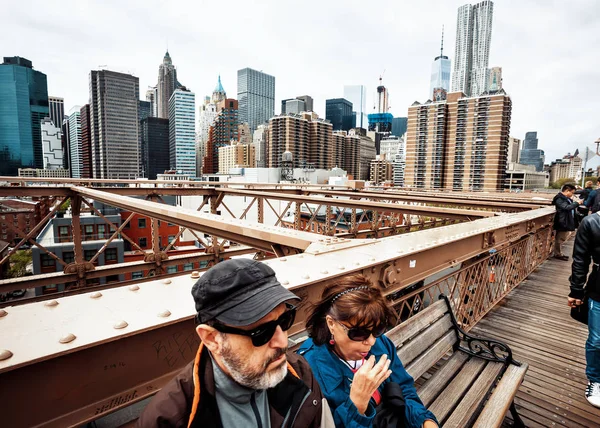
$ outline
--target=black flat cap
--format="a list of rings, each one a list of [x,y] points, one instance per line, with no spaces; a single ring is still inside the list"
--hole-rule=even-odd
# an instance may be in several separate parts
[[[208,270],[194,285],[191,292],[194,297],[198,323],[203,323],[215,319],[224,324],[232,326],[244,326],[252,324],[265,316],[281,303],[291,300],[301,300],[297,296],[289,291],[279,283],[273,270],[268,265],[251,259],[239,258],[221,262]]]

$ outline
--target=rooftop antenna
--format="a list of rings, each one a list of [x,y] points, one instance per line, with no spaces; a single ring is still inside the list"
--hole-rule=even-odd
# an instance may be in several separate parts
[[[444,24],[442,27],[442,31],[441,44],[440,57],[443,57],[443,48],[444,32]]]

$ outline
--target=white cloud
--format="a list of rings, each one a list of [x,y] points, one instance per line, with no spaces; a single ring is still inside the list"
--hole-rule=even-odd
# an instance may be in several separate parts
[[[431,62],[438,53],[441,25],[445,26],[445,53],[453,60],[457,8],[465,1],[432,0],[419,2],[397,1],[374,2],[333,0],[294,2],[284,0],[242,1],[154,1],[108,0],[96,2],[66,0],[60,3],[39,1],[3,4],[3,33],[14,35],[9,39],[3,37],[2,56],[19,55],[32,60],[35,68],[47,74],[50,94],[64,97],[67,107],[87,103],[89,71],[103,65],[110,69],[132,73],[140,78],[140,94],[143,99],[146,86],[156,84],[158,68],[168,44],[180,81],[196,92],[198,99],[211,93],[220,74],[229,96],[236,97],[237,70],[248,66],[276,76],[276,111],[280,99],[306,94],[313,95],[317,112],[324,116],[325,99],[343,96],[343,84],[365,84],[371,97],[384,70],[384,83],[390,90],[392,111],[395,116],[405,116],[409,105],[415,100],[425,101],[428,96]],[[490,66],[503,66],[504,87],[513,99],[512,135],[523,139],[526,131],[536,131],[549,160],[591,144],[600,134],[597,100],[600,89],[600,59],[596,52],[600,41],[597,24],[600,20],[600,3],[596,0],[550,1],[528,0],[496,0],[495,4]]]

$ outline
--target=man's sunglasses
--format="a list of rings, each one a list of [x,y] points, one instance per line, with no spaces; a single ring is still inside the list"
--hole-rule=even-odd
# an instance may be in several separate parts
[[[366,340],[372,335],[377,338],[384,334],[388,327],[384,324],[381,324],[371,329],[364,327],[348,327],[343,324],[339,321],[334,319],[338,324],[342,326],[347,333],[349,339],[353,341],[357,341],[361,342]]]
[[[262,346],[269,342],[275,333],[277,326],[280,326],[284,332],[290,329],[294,322],[296,314],[296,307],[290,305],[286,305],[288,310],[281,315],[277,320],[267,322],[251,330],[245,330],[220,324],[213,325],[215,329],[223,333],[228,333],[246,336],[251,338],[253,346],[258,347]]]

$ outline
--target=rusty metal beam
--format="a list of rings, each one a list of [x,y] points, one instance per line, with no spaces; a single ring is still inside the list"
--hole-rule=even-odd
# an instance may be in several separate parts
[[[172,223],[205,233],[218,236],[248,246],[266,251],[273,251],[273,245],[292,248],[303,251],[312,243],[321,239],[321,235],[269,226],[237,219],[224,220],[220,215],[201,213],[194,210],[173,207],[153,202],[112,194],[98,190],[79,187],[73,187],[72,190],[76,193],[113,206],[137,212],[143,215]]]
[[[335,198],[295,195],[283,195],[279,193],[227,188],[228,189],[216,189],[217,193],[233,196],[246,196],[250,197],[261,196],[267,199],[271,199],[287,201],[294,201],[318,205],[357,208],[365,210],[378,210],[386,212],[400,212],[413,215],[423,215],[431,217],[447,218],[467,220],[494,216],[493,212],[487,211],[467,210],[451,208],[420,206],[405,204],[396,204]]]
[[[136,290],[124,287],[104,291],[102,297],[94,299],[88,293],[57,300],[57,306],[38,303],[8,309],[1,319],[0,344],[13,355],[0,362],[0,401],[9,411],[2,415],[7,426],[25,425],[66,426],[81,424],[139,400],[153,393],[172,377],[174,373],[192,359],[197,346],[193,323],[194,310],[189,291],[195,279],[183,275],[167,284],[159,280],[142,283]],[[446,271],[475,256],[488,253],[492,249],[501,249],[541,230],[549,230],[554,213],[553,207],[495,217],[361,243],[345,239],[329,238],[313,244],[302,254],[266,261],[275,271],[280,282],[305,300],[317,301],[324,286],[351,272],[362,273],[381,286],[388,296],[418,281]],[[291,335],[301,331],[306,314],[300,310],[297,322],[290,331]],[[59,339],[69,334],[75,335],[74,340],[61,344]],[[122,329],[113,328],[119,320],[128,324]],[[32,401],[37,403],[36,412],[27,411]],[[38,388],[21,388],[22,384],[36,384]]]
[[[51,273],[0,280],[0,293],[7,293],[12,291],[65,283],[76,281],[78,277],[76,273],[55,272]],[[135,261],[125,263],[99,266],[92,271],[86,273],[86,278],[91,279],[95,279],[122,274],[153,269],[157,265],[152,261]],[[197,252],[195,253],[173,256],[166,260],[161,261],[163,266],[175,266],[190,263],[207,261],[208,262],[214,261],[215,255],[203,252]],[[253,248],[243,246],[224,250],[220,256],[224,258],[228,258],[256,252]],[[99,289],[106,288],[111,288],[119,285],[116,282],[115,285],[101,285]],[[12,305],[15,301],[8,301],[0,306]],[[87,290],[84,286],[83,290]]]

